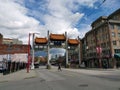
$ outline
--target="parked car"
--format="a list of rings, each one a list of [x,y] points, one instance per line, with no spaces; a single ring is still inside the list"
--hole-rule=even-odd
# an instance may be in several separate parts
[[[7,66],[6,62],[4,61],[0,61],[0,73],[3,73],[4,76],[6,74]]]

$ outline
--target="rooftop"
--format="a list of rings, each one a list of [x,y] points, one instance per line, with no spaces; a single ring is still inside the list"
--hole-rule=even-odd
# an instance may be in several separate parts
[[[37,38],[39,37],[35,38],[35,43],[38,44],[47,44],[47,40],[48,42],[47,38]]]
[[[78,45],[79,44],[79,40],[75,39],[68,39],[68,44],[74,45]]]
[[[50,40],[54,40],[58,41],[56,40],[61,41],[65,41],[66,39],[65,35],[63,34],[50,34]]]

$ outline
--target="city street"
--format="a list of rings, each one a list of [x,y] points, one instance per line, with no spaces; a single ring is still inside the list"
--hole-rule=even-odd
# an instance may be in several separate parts
[[[52,67],[52,69],[50,70],[45,69],[43,66],[38,69],[35,70],[36,77],[25,78],[20,80],[8,81],[0,82],[0,90],[120,90],[120,70],[111,69],[107,70],[102,70],[104,69],[98,70],[97,69],[95,70],[77,69],[63,69],[62,67],[62,71],[58,71],[56,67]]]
[[[0,62],[0,90],[120,90],[120,0],[0,0]]]

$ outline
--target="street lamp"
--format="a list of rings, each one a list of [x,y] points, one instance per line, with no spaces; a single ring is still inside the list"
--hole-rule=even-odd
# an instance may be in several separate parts
[[[27,69],[27,73],[29,73],[30,63],[30,38],[31,34],[29,32],[28,43],[28,58]]]

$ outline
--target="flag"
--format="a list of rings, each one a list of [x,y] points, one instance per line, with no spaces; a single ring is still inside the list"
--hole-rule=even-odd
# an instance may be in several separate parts
[[[97,54],[101,54],[102,52],[102,48],[100,47],[96,47]]]

